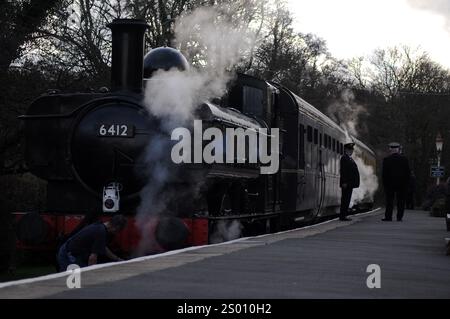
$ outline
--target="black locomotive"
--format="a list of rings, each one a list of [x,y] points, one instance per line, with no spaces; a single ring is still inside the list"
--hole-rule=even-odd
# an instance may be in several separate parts
[[[144,173],[149,164],[144,155],[148,143],[155,135],[161,135],[159,120],[150,115],[143,104],[143,80],[152,76],[155,70],[176,67],[182,70],[188,68],[186,59],[176,50],[169,48],[154,49],[144,58],[144,34],[148,24],[139,20],[116,20],[108,26],[112,29],[112,67],[111,88],[95,93],[78,93],[64,94],[50,92],[40,97],[30,105],[26,115],[21,116],[25,124],[27,165],[32,173],[48,182],[46,212],[17,214],[19,241],[27,247],[54,247],[57,237],[72,232],[85,216],[97,215],[101,217],[116,211],[120,200],[120,212],[126,214],[132,221],[120,237],[118,244],[123,251],[130,251],[136,246],[143,231],[134,217],[141,200],[139,193],[149,180]],[[241,74],[231,83],[226,95],[213,101],[206,102],[199,106],[195,117],[202,120],[206,127],[216,127],[223,131],[227,128],[265,129],[279,128],[281,133],[279,158],[280,168],[276,174],[260,175],[260,165],[252,163],[222,164],[198,164],[184,165],[179,171],[180,178],[164,186],[173,190],[199,189],[193,196],[183,193],[170,208],[170,221],[162,214],[153,230],[162,249],[169,249],[188,244],[204,244],[210,241],[213,228],[221,221],[239,220],[246,225],[254,224],[272,230],[287,228],[297,222],[306,222],[328,215],[335,214],[340,202],[339,173],[339,161],[347,135],[336,123],[281,85]],[[366,145],[355,139],[358,153],[370,165],[375,165],[374,154]],[[179,232],[180,236],[171,236],[168,232]],[[175,218],[187,229],[181,229]]]

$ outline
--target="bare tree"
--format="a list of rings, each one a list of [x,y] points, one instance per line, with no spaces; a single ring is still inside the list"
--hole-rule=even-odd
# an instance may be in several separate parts
[[[15,1],[8,0],[0,2],[0,46],[2,49],[0,53],[0,74],[6,72],[12,62],[19,57],[23,51],[23,45],[30,40],[36,29],[40,27],[46,23],[48,17],[58,5],[59,1],[51,0],[23,0]]]
[[[293,19],[292,15],[283,2],[277,2],[274,7],[266,13],[267,20],[264,26],[263,39],[255,52],[253,64],[251,70],[254,74],[263,78],[273,80],[283,84],[300,94],[306,94],[317,86],[322,80],[323,75],[322,70],[326,67],[330,71],[332,62],[328,53],[325,41],[311,34],[296,33],[293,29]]]
[[[38,30],[30,46],[31,52],[47,64],[57,65],[61,69],[82,75],[83,81],[104,85],[108,83],[110,69],[111,47],[110,31],[106,25],[114,19],[128,16],[125,2],[119,1],[114,2],[94,0],[64,0],[63,5],[49,19],[49,23]]]
[[[382,150],[389,141],[396,140],[403,144],[405,151],[412,161],[412,166],[417,176],[418,186],[418,198],[424,193],[429,179],[429,159],[433,157],[434,141],[437,131],[446,132],[450,129],[450,126],[445,119],[450,115],[448,108],[449,99],[450,72],[431,60],[427,53],[407,47],[395,47],[382,50],[377,50],[371,59],[372,71],[368,73],[370,89],[383,95],[386,100],[371,110],[373,120],[371,124],[372,133],[378,130],[380,134],[376,140],[376,146]]]
[[[33,37],[38,28],[46,24],[50,15],[58,8],[60,1],[35,1],[31,0],[9,1],[0,2],[0,55],[0,85],[3,89],[0,98],[0,175],[24,171],[23,164],[21,133],[19,124],[16,117],[24,111],[25,101],[31,101],[29,94],[33,89],[31,85],[36,73],[27,69],[27,64],[19,68],[12,66],[13,62],[19,60],[27,48],[27,44]],[[30,82],[24,82],[25,78]]]

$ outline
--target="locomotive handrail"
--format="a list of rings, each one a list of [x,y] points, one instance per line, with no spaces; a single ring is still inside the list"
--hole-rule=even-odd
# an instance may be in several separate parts
[[[250,126],[246,126],[246,125],[240,123],[234,122],[220,118],[215,117],[210,121],[222,123],[226,123],[230,125],[235,126],[244,127],[250,130],[255,130],[253,131],[257,132],[256,129]],[[261,133],[263,132],[258,132],[258,134],[261,134],[266,136],[270,136],[272,135],[266,134]]]
[[[112,97],[103,97],[92,100],[82,105],[67,113],[61,114],[44,114],[26,115],[28,114],[18,116],[17,118],[23,120],[31,119],[50,118],[67,118],[71,117],[77,113],[81,110],[86,107],[97,103],[100,102],[109,101],[107,100],[116,101],[121,101],[125,100],[130,103],[137,105],[139,105],[135,102],[123,97],[122,98],[115,96]]]
[[[251,118],[255,119],[255,121],[256,121],[260,124],[261,124],[267,128],[268,130],[269,128],[269,127],[266,121],[264,121],[264,120],[257,117],[255,116],[257,115],[251,114]]]
[[[226,108],[240,114],[244,114],[242,112],[235,108],[228,107]]]

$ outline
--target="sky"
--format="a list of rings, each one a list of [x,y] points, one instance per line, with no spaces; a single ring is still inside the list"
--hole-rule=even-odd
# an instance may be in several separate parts
[[[370,55],[375,49],[404,44],[414,48],[419,47],[430,54],[431,59],[450,69],[450,0],[288,0],[288,4],[295,18],[295,30],[304,33],[313,33],[326,40],[330,51],[333,56],[342,59]]]

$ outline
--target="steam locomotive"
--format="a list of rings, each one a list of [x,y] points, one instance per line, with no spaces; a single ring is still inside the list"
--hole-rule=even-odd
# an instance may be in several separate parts
[[[116,249],[128,254],[135,250],[143,236],[152,236],[159,251],[190,245],[202,245],[210,242],[219,225],[237,221],[251,229],[252,225],[265,231],[273,231],[287,228],[296,223],[304,223],[335,214],[340,204],[339,171],[339,160],[348,135],[333,121],[283,86],[240,73],[230,85],[225,96],[199,105],[194,116],[208,127],[215,127],[223,131],[229,128],[257,129],[264,128],[270,133],[273,128],[280,129],[279,156],[280,169],[275,174],[261,175],[259,164],[247,163],[226,164],[222,163],[184,165],[181,169],[175,168],[178,178],[167,183],[161,191],[179,194],[164,214],[155,215],[144,228],[136,213],[143,200],[142,189],[150,183],[144,173],[149,164],[145,159],[146,147],[155,136],[161,136],[160,120],[151,115],[143,104],[143,84],[156,70],[187,69],[188,63],[180,52],[171,48],[152,49],[144,58],[144,33],[148,26],[143,20],[119,19],[109,24],[112,34],[112,65],[111,88],[94,93],[71,93],[47,92],[30,105],[26,114],[20,117],[24,122],[26,141],[26,162],[31,172],[47,182],[47,206],[45,211],[16,213],[18,243],[23,248],[37,250],[55,249],[58,239],[69,235],[93,219],[106,219],[117,211],[127,216],[129,223],[115,240]],[[363,143],[354,138],[357,153],[368,165],[375,166],[374,152]],[[368,199],[362,205],[370,206],[372,200]],[[195,195],[185,191],[196,189]],[[165,160],[171,161],[168,153]]]

